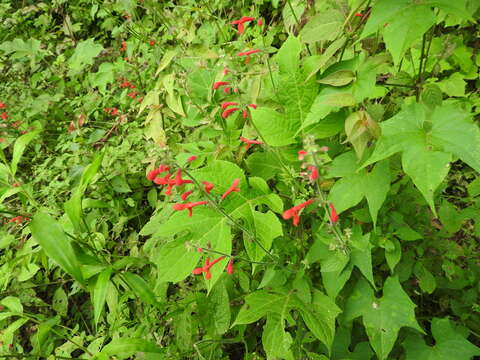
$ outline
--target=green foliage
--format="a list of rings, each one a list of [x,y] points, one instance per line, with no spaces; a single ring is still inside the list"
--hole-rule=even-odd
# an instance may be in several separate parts
[[[471,359],[480,356],[480,306],[478,245],[480,237],[480,164],[478,23],[480,4],[474,1],[420,0],[330,1],[272,0],[220,1],[64,1],[42,2],[0,0],[0,277],[0,358],[143,359],[360,359]]]

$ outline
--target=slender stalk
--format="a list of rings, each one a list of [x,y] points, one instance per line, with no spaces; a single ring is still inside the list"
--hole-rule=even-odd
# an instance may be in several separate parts
[[[422,72],[424,64],[425,53],[426,41],[426,35],[424,34],[422,38],[422,42],[421,55],[419,63],[419,67],[416,84],[416,101],[419,102],[420,96],[420,90],[422,86],[423,80],[422,76]]]

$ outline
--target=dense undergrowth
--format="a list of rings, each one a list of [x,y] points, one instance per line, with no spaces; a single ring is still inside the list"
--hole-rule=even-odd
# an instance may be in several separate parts
[[[480,356],[480,179],[479,14],[480,3],[474,0],[286,0],[184,0],[174,1],[138,0],[0,1],[0,237],[0,358],[74,359],[446,359],[465,360]]]

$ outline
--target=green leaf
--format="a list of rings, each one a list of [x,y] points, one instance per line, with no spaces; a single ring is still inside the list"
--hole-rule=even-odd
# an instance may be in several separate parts
[[[334,56],[337,51],[341,49],[344,45],[346,41],[346,37],[340,37],[340,38],[332,42],[326,49],[322,55],[318,56],[317,64],[315,66],[308,75],[306,79],[307,82],[310,79],[328,63],[330,59]]]
[[[266,315],[266,314],[271,312],[280,314],[287,299],[285,295],[276,293],[272,293],[264,290],[260,290],[246,296],[244,304],[240,310],[235,321],[232,325],[232,327],[236,325],[249,324],[258,320]]]
[[[319,83],[332,86],[339,87],[347,85],[353,81],[354,81],[356,77],[354,72],[350,70],[339,70],[324,77],[316,81]]]
[[[269,180],[279,173],[282,169],[281,165],[280,165],[276,156],[271,152],[263,152],[257,151],[252,154],[246,159],[246,163],[250,173],[255,176],[258,176],[266,180]]]
[[[19,313],[23,313],[23,307],[21,302],[19,298],[18,297],[10,296],[6,296],[0,300],[0,304],[4,306],[10,310],[10,311]]]
[[[94,39],[90,38],[90,39],[85,40],[78,43],[72,56],[68,59],[68,64],[70,68],[69,75],[71,76],[80,73],[85,66],[93,64],[93,59],[100,54],[103,49],[103,46],[94,42]]]
[[[208,296],[209,304],[209,311],[213,320],[213,326],[215,334],[222,335],[229,330],[230,322],[231,318],[230,303],[229,296],[225,285],[225,281],[219,281],[213,288]]]
[[[92,296],[92,301],[94,313],[94,325],[96,329],[101,316],[106,300],[107,293],[108,287],[110,283],[110,277],[112,272],[112,268],[108,267],[100,273],[96,281]]]
[[[282,45],[277,54],[275,58],[278,64],[281,73],[289,73],[296,72],[299,66],[299,61],[300,53],[302,49],[302,45],[298,38],[292,35],[290,35],[286,41]]]
[[[356,266],[375,289],[375,285],[373,277],[372,266],[371,252],[372,246],[369,240],[370,238],[370,233],[362,235],[361,230],[358,226],[355,226],[351,239],[351,254],[350,252],[351,263]]]
[[[79,264],[72,247],[69,239],[63,231],[62,227],[49,215],[43,212],[38,212],[29,225],[33,236],[38,242],[48,257],[52,258],[61,268],[81,284],[84,284],[84,280],[80,268]]]
[[[268,359],[281,359],[294,360],[294,358],[290,348],[293,342],[291,335],[285,331],[284,317],[279,314],[271,313],[267,315],[267,320],[264,326],[262,336],[262,344]]]
[[[197,104],[202,104],[206,101],[210,101],[212,92],[212,87],[215,80],[216,72],[214,71],[204,69],[200,69],[193,72],[188,76],[187,81],[187,85],[193,101]]]
[[[387,359],[388,355],[392,349],[399,332],[400,328],[407,326],[418,330],[423,333],[415,318],[414,309],[415,305],[404,291],[401,286],[397,277],[388,277],[384,284],[383,291],[383,295],[381,299],[375,298],[372,289],[365,280],[360,279],[357,284],[345,307],[345,320],[350,321],[359,316],[363,316],[363,322],[371,345],[380,360]]]
[[[151,305],[159,307],[159,304],[156,299],[155,295],[151,289],[151,286],[142,278],[138,275],[130,272],[124,272],[123,276],[128,285],[135,294],[144,302]]]
[[[252,120],[255,125],[268,145],[273,146],[283,146],[291,144],[295,142],[295,137],[300,125],[298,119],[291,120],[280,113],[268,108],[260,107],[251,111],[252,116]]]
[[[409,335],[402,345],[405,349],[406,353],[406,360],[413,360],[419,359],[430,360],[469,360],[476,356],[480,356],[480,348],[474,345],[462,336],[454,327],[449,319],[444,319],[434,318],[431,323],[432,334],[435,340],[435,346],[427,346],[421,336]]]
[[[178,282],[184,280],[192,271],[202,256],[201,254],[196,251],[188,251],[184,240],[182,237],[181,239],[170,242],[162,246],[159,252],[153,259],[157,265],[158,277],[158,281],[163,282],[171,281],[172,282]],[[214,233],[218,236],[225,236],[225,234],[221,231]],[[215,243],[218,241],[211,237],[211,241]]]
[[[335,39],[341,30],[344,21],[344,17],[342,13],[335,9],[328,9],[327,11],[320,13],[309,19],[307,23],[300,32],[300,38],[307,43],[312,43],[318,41],[331,41]]]
[[[66,294],[62,287],[58,287],[56,291],[54,293],[52,301],[52,308],[61,316],[66,316],[68,311],[68,299]]]
[[[126,356],[133,355],[140,352],[147,353],[164,354],[166,351],[166,349],[160,347],[155,344],[143,339],[137,338],[120,338],[113,340],[102,349],[101,352],[94,355],[103,359],[103,357],[108,358],[112,356],[116,356],[121,355]]]
[[[436,287],[436,282],[435,278],[431,272],[424,266],[422,262],[418,262],[417,264],[416,262],[414,269],[414,273],[418,280],[419,285],[422,291],[429,294],[432,294]]]
[[[12,159],[10,166],[12,172],[12,176],[16,174],[18,164],[25,150],[28,145],[41,131],[37,130],[36,131],[32,131],[18,137],[14,145]]]
[[[282,224],[276,215],[272,212],[263,213],[253,210],[254,228],[257,240],[262,244],[265,249],[270,250],[274,239],[283,235]],[[248,256],[254,261],[261,261],[266,255],[265,251],[248,237],[244,237],[244,243]]]
[[[442,92],[451,97],[461,97],[465,96],[465,90],[467,83],[463,78],[462,74],[455,72],[451,76],[440,81],[435,84],[440,88]]]

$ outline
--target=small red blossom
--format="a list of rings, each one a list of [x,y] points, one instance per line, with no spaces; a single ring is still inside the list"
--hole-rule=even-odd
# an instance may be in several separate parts
[[[171,185],[181,186],[185,184],[191,183],[193,182],[192,180],[182,179],[182,170],[181,169],[177,170],[176,176],[174,182],[175,180],[175,183]]]
[[[248,150],[252,145],[256,144],[260,145],[264,143],[263,142],[258,140],[254,140],[245,138],[246,137],[241,136],[239,140],[246,144],[246,149]]]
[[[183,201],[185,201],[188,197],[189,195],[193,193],[193,190],[188,190],[190,191],[187,191],[181,194],[181,196],[180,196]]]
[[[330,219],[333,224],[334,224],[339,220],[339,216],[338,216],[335,208],[333,204],[331,203],[329,203],[330,211]]]
[[[0,109],[5,109],[7,107],[5,103],[1,102],[0,103]]]
[[[153,181],[159,174],[169,170],[169,167],[163,164],[161,164],[158,168],[151,170],[147,175],[147,179],[151,181]]]
[[[7,112],[3,112],[0,116],[3,120],[7,120],[8,119],[8,115]]]
[[[194,155],[190,156],[187,160],[187,162],[192,162],[197,159],[197,156]]]
[[[203,185],[204,183],[204,187],[205,193],[206,191],[209,195],[211,191],[214,187],[214,184],[211,183],[206,181],[202,181]]]
[[[21,223],[30,220],[26,217],[18,216],[15,217],[10,219],[9,222],[12,223],[16,223],[18,225],[22,224]]]
[[[127,49],[127,44],[125,40],[122,40],[121,45],[120,51],[123,52],[125,52]]]
[[[248,111],[247,110],[243,110],[242,115],[245,120],[248,116]]]
[[[154,183],[158,185],[168,185],[170,181],[170,177],[174,176],[172,175],[174,174],[168,173],[163,177],[155,177],[153,180]]]
[[[192,211],[193,207],[204,205],[208,204],[208,201],[200,201],[196,202],[192,202],[184,204],[182,204],[178,203],[173,205],[173,209],[177,211],[181,211],[182,210],[187,209],[190,217],[193,215]]]
[[[300,219],[299,214],[300,210],[307,206],[315,201],[314,199],[309,199],[311,200],[306,201],[287,210],[282,215],[283,219],[287,220],[291,218],[293,218],[293,224],[294,226],[298,226]]]
[[[231,106],[238,105],[238,103],[234,102],[225,102],[221,104],[222,109],[224,110],[229,107]]]
[[[227,266],[227,270],[226,270],[228,274],[232,275],[234,273],[233,260],[231,257]]]
[[[235,192],[240,192],[240,188],[238,186],[240,182],[240,179],[236,178],[233,182],[231,186],[226,190],[224,194],[222,194],[222,200],[226,198],[230,193]]]
[[[353,16],[359,17],[363,17],[363,14],[361,13],[357,13]]]
[[[231,109],[226,109],[226,110],[222,112],[222,116],[223,118],[227,118],[229,116],[234,112],[239,110],[239,108],[229,108]]]
[[[12,184],[12,187],[17,187],[21,186],[21,184],[17,182],[16,182]]]
[[[234,93],[238,93],[239,92],[238,88],[234,88],[233,91]]]
[[[254,109],[257,109],[257,105],[255,104],[249,104],[248,107],[250,107]]]
[[[225,87],[223,90],[225,94],[229,94],[231,90],[231,88],[229,87]]]
[[[238,20],[231,22],[232,25],[237,25],[237,29],[240,34],[242,34],[244,31],[244,24],[247,22],[253,21],[256,19],[252,17],[242,16],[242,18]]]
[[[311,181],[316,181],[314,180],[318,179],[318,170],[316,166],[310,165],[308,168],[308,170],[312,173],[310,173],[309,177]]]
[[[215,259],[211,262],[209,262],[209,258],[207,257],[205,264],[205,266],[197,268],[195,268],[192,272],[193,274],[198,275],[203,273],[204,272],[206,273],[205,276],[208,281],[211,277],[211,275],[210,271],[211,267],[220,261],[225,258],[225,256],[221,256],[216,259]]]
[[[226,66],[223,70],[223,74],[224,76],[228,75],[228,74],[230,71]]]
[[[137,97],[138,93],[139,92],[131,92],[127,94],[127,96],[133,99],[135,99]]]
[[[259,18],[261,19],[258,19],[257,24],[259,26],[263,26],[263,19]]]
[[[237,56],[248,56],[259,52],[262,50],[257,49],[255,50],[250,50],[245,52],[241,52],[237,53]]]
[[[305,156],[308,154],[305,150],[300,150],[296,153],[298,154],[298,159],[299,161],[303,161]]]
[[[155,40],[151,39],[150,41],[149,39],[149,44],[150,46],[154,46],[156,44]]]
[[[197,251],[200,253],[203,253],[204,251],[204,249],[200,247],[198,249],[197,247]]]
[[[227,81],[218,81],[213,84],[213,89],[216,90],[220,87],[223,86],[227,85],[230,83]]]

